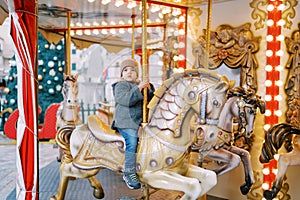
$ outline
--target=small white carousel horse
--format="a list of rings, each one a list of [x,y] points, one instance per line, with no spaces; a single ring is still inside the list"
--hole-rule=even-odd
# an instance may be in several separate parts
[[[265,140],[262,148],[262,152],[260,156],[260,163],[268,163],[274,156],[282,146],[285,142],[289,142],[289,140],[292,140],[292,150],[287,153],[280,153],[277,165],[278,171],[275,179],[272,185],[272,189],[264,191],[264,197],[268,200],[275,198],[281,189],[285,174],[288,166],[300,165],[300,128],[286,123],[282,123],[273,126],[268,130],[265,136]]]
[[[259,96],[254,95],[254,92],[248,91],[241,87],[235,87],[237,88],[230,89],[228,93],[228,99],[223,108],[218,121],[214,123],[217,124],[214,129],[210,126],[204,125],[204,126],[200,124],[196,131],[198,141],[195,142],[192,147],[193,150],[199,150],[201,157],[205,156],[213,160],[218,162],[220,167],[214,170],[219,176],[239,166],[241,160],[243,164],[245,175],[245,183],[240,188],[242,194],[246,195],[249,191],[254,181],[253,173],[250,160],[250,153],[246,150],[233,145],[234,136],[233,135],[233,119],[238,117],[238,132],[241,134],[246,134],[247,138],[252,134],[254,127],[254,123],[257,109],[258,107],[263,114],[265,111],[265,102],[261,100]]]
[[[77,125],[82,124],[82,120],[79,116],[79,107],[77,98],[78,92],[78,84],[77,80],[78,78],[78,74],[74,76],[75,75],[69,75],[63,74],[64,78],[63,86],[62,88],[63,102],[61,103],[56,116],[56,130],[67,125],[73,125],[75,129],[76,124]],[[59,148],[59,154],[57,158],[57,162],[58,160],[60,163],[63,153],[61,148]]]
[[[74,75],[69,75],[63,74],[64,78],[64,80],[62,90],[63,99],[64,99],[59,108],[57,114],[57,131],[60,127],[64,127],[66,125],[73,125],[71,124],[77,125],[82,124],[82,122],[79,116],[79,106],[77,98],[78,92],[78,84],[77,80],[78,78],[78,74],[73,76]]]
[[[194,70],[187,70],[183,73],[175,74],[169,79],[165,81],[162,87],[157,90],[149,105],[149,123],[142,127],[137,155],[137,172],[141,182],[154,188],[183,191],[182,200],[194,200],[206,193],[216,184],[216,176],[215,172],[193,165],[189,162],[191,146],[194,139],[194,132],[190,131],[190,121],[194,114],[204,116],[207,121],[213,120],[217,120],[226,101],[226,94],[228,89],[232,87],[232,83],[225,78],[202,69],[196,69]],[[104,123],[96,116],[89,116],[88,123],[81,126],[66,126],[59,129],[56,139],[59,145],[64,151],[62,162],[60,168],[60,181],[57,194],[50,198],[58,200],[64,199],[69,179],[73,177],[78,178],[88,178],[91,185],[94,189],[94,194],[95,198],[104,198],[104,192],[100,182],[93,176],[98,173],[100,169],[107,168],[118,172],[123,170],[124,156],[124,140],[121,135],[111,130],[109,126]],[[201,110],[203,104],[206,110]]]

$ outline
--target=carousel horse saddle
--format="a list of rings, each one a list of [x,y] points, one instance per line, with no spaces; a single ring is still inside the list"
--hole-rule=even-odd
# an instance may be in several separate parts
[[[91,132],[94,136],[97,139],[104,142],[122,142],[124,146],[124,143],[125,145],[124,139],[121,134],[111,129],[109,125],[105,124],[98,116],[94,115],[90,115],[88,118],[87,123],[87,125]]]

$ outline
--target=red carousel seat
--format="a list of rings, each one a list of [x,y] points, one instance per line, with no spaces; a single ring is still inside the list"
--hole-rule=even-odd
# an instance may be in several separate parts
[[[57,112],[60,105],[59,103],[55,104],[51,104],[47,109],[45,115],[44,123],[43,127],[39,129],[39,139],[55,139],[56,135],[56,126]]]
[[[44,125],[40,127],[39,125],[39,139],[54,139],[56,135],[56,114],[60,104],[51,104],[47,109],[45,114]],[[17,126],[17,122],[19,115],[19,111],[17,108],[8,118],[5,124],[4,125],[4,132],[7,138],[16,139]],[[41,111],[39,107],[39,115]]]

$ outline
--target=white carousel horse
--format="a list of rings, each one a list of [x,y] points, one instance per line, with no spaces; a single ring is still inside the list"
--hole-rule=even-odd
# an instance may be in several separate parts
[[[288,166],[300,165],[300,128],[286,123],[280,123],[282,124],[277,124],[271,127],[267,132],[265,136],[265,140],[262,148],[262,152],[260,156],[260,163],[267,163],[274,158],[274,155],[278,153],[278,151],[282,146],[285,142],[289,142],[289,140],[292,140],[292,150],[287,153],[280,153],[277,165],[278,171],[275,179],[270,190],[264,191],[264,197],[268,200],[275,198],[281,189],[285,174]]]
[[[77,98],[78,92],[78,81],[77,83],[78,74],[76,75],[69,75],[63,74],[64,78],[63,86],[62,89],[63,101],[60,105],[57,112],[56,119],[56,130],[67,125],[71,125],[75,126],[83,123],[79,115],[79,107]],[[57,162],[58,160],[60,163],[63,153],[61,148],[59,148],[59,154],[57,158]]]
[[[182,73],[175,74],[169,79],[165,81],[161,88],[156,91],[155,95],[149,104],[149,122],[141,127],[139,144],[137,152],[137,172],[141,182],[154,188],[182,191],[184,194],[181,199],[184,200],[193,200],[203,195],[216,185],[216,176],[215,172],[193,165],[189,162],[190,156],[191,146],[194,140],[194,132],[190,132],[191,125],[190,121],[194,114],[201,115],[201,118],[207,121],[213,121],[217,120],[226,101],[226,95],[227,91],[233,84],[225,78],[202,69],[195,69],[193,70],[187,70]],[[73,177],[78,178],[88,178],[92,187],[94,187],[94,196],[99,199],[104,197],[104,191],[99,181],[94,177],[101,169],[106,168],[119,172],[123,170],[124,156],[124,139],[120,134],[112,131],[108,125],[102,122],[99,117],[91,115],[88,119],[88,123],[81,126],[66,126],[59,129],[56,139],[60,147],[64,150],[64,154],[60,169],[60,181],[57,194],[50,198],[58,200],[64,199],[69,179]]]
[[[233,135],[233,127],[232,123],[234,118],[238,118],[238,130],[240,134],[244,134],[248,137],[252,134],[254,127],[254,123],[257,109],[258,107],[263,114],[265,111],[265,102],[260,99],[261,98],[250,91],[248,91],[241,87],[235,87],[237,88],[230,89],[228,93],[228,99],[223,108],[215,127],[215,131],[211,126],[208,127],[209,131],[207,131],[207,125],[200,125],[196,130],[197,138],[198,140],[193,144],[192,149],[195,150],[199,150],[201,158],[205,156],[221,164],[218,168],[214,170],[219,176],[238,167],[241,160],[243,164],[245,175],[245,183],[239,188],[244,196],[249,192],[254,181],[253,173],[250,160],[250,153],[246,150],[233,145],[234,136]]]
[[[63,74],[64,78],[64,80],[62,90],[63,99],[64,99],[59,108],[57,114],[57,130],[61,127],[65,126],[66,125],[73,125],[71,124],[77,125],[82,124],[81,118],[79,116],[79,106],[77,98],[78,92],[78,81],[77,83],[78,74],[76,75],[69,75]]]

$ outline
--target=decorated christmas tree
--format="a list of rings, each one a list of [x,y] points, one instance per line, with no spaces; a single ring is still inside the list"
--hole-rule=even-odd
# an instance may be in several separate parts
[[[61,40],[57,45],[51,44],[45,40],[41,34],[38,34],[38,97],[38,104],[42,110],[41,114],[39,116],[39,123],[44,123],[44,118],[45,112],[49,105],[55,103],[60,103],[63,99],[61,92],[63,80],[64,60],[64,45]],[[16,110],[17,106],[17,69],[15,64],[12,64],[7,82],[8,92],[6,96],[6,101],[4,105],[4,108],[10,107]]]

